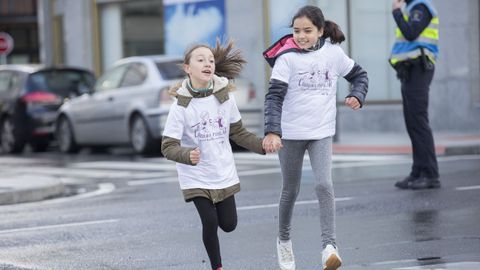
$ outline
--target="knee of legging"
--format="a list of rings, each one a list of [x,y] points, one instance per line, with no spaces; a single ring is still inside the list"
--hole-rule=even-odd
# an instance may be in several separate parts
[[[322,183],[320,184],[316,184],[315,186],[315,190],[317,194],[321,194],[328,193],[330,194],[333,193],[333,185],[330,183]]]
[[[235,219],[231,219],[233,220],[226,221],[219,224],[219,227],[225,232],[231,232],[235,230],[237,225],[237,220]]]

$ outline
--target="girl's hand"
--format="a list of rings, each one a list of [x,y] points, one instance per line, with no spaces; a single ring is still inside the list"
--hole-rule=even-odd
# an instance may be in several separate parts
[[[402,8],[404,4],[404,0],[393,0],[392,8],[393,10],[397,9],[401,9]]]
[[[273,153],[279,150],[279,149],[284,146],[282,145],[280,136],[277,136],[279,135],[272,133],[268,133],[264,138],[262,144],[263,149],[268,153]]]
[[[200,151],[198,147],[196,148],[190,152],[190,160],[193,165],[195,165],[199,163],[200,159]]]
[[[358,98],[353,97],[349,97],[345,99],[345,104],[351,108],[355,110],[361,109],[360,108],[361,106],[358,100],[356,99]]]

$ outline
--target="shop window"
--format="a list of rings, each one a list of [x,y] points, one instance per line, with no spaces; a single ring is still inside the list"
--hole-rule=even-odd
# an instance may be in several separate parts
[[[163,43],[163,6],[162,1],[154,0],[144,0],[140,1],[136,0],[122,4],[123,32],[124,52],[124,56],[163,54],[164,52]]]

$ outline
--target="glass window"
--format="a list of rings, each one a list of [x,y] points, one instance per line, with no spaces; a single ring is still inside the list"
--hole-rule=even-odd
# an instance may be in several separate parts
[[[394,42],[394,31],[396,27],[391,11],[392,6],[390,1],[376,0],[368,1],[349,1],[350,5],[350,17],[351,21],[350,25],[351,47],[351,56],[369,73],[369,87],[368,100],[386,101],[387,100],[401,100],[400,84],[396,77],[395,72],[388,62],[389,55]]]
[[[164,53],[163,28],[163,5],[162,1],[156,0],[138,0],[134,1],[130,1],[122,4],[123,39],[124,47],[124,56],[162,54]]]
[[[93,86],[95,79],[93,74],[85,71],[64,69],[62,70],[50,69],[34,73],[30,75],[27,81],[27,91],[43,91],[52,93],[64,97],[76,96],[88,92]]]
[[[124,78],[122,82],[121,86],[124,87],[134,86],[142,84],[145,80],[147,76],[147,69],[144,64],[136,63],[138,64],[134,64],[130,65],[130,66],[125,74]]]
[[[186,75],[184,71],[179,67],[182,63],[182,61],[171,61],[169,62],[157,62],[156,64],[157,68],[161,75],[163,79],[168,80],[181,79],[185,77]]]
[[[11,76],[10,72],[0,72],[0,93],[2,92],[6,92],[9,90],[10,86],[10,80]]]
[[[98,91],[104,91],[112,89],[119,87],[120,84],[124,74],[127,68],[127,65],[122,65],[120,66],[115,68],[108,72],[98,79],[98,80],[95,86],[95,90]]]

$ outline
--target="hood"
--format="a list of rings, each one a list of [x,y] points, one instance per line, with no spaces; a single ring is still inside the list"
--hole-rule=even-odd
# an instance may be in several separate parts
[[[215,75],[213,77],[214,82],[214,86],[212,95],[214,95],[217,100],[222,104],[224,102],[229,99],[229,92],[235,89],[234,85],[229,83],[229,79]],[[194,98],[189,91],[187,87],[187,83],[189,79],[187,78],[182,82],[178,83],[172,87],[169,91],[170,95],[171,95],[177,98],[177,104],[183,107],[187,107],[191,100]]]
[[[192,98],[192,96],[188,90],[187,88],[188,78],[187,78],[181,82],[178,83],[172,87],[171,87],[169,91],[170,95],[178,97],[178,96],[182,96]],[[221,90],[230,84],[228,79],[224,77],[220,77],[214,74],[213,77],[214,84],[213,93],[215,93]]]
[[[266,60],[271,67],[273,67],[277,58],[281,55],[288,52],[302,52],[303,50],[294,42],[293,38],[293,34],[288,34],[283,37],[276,42],[263,52],[263,55]]]

